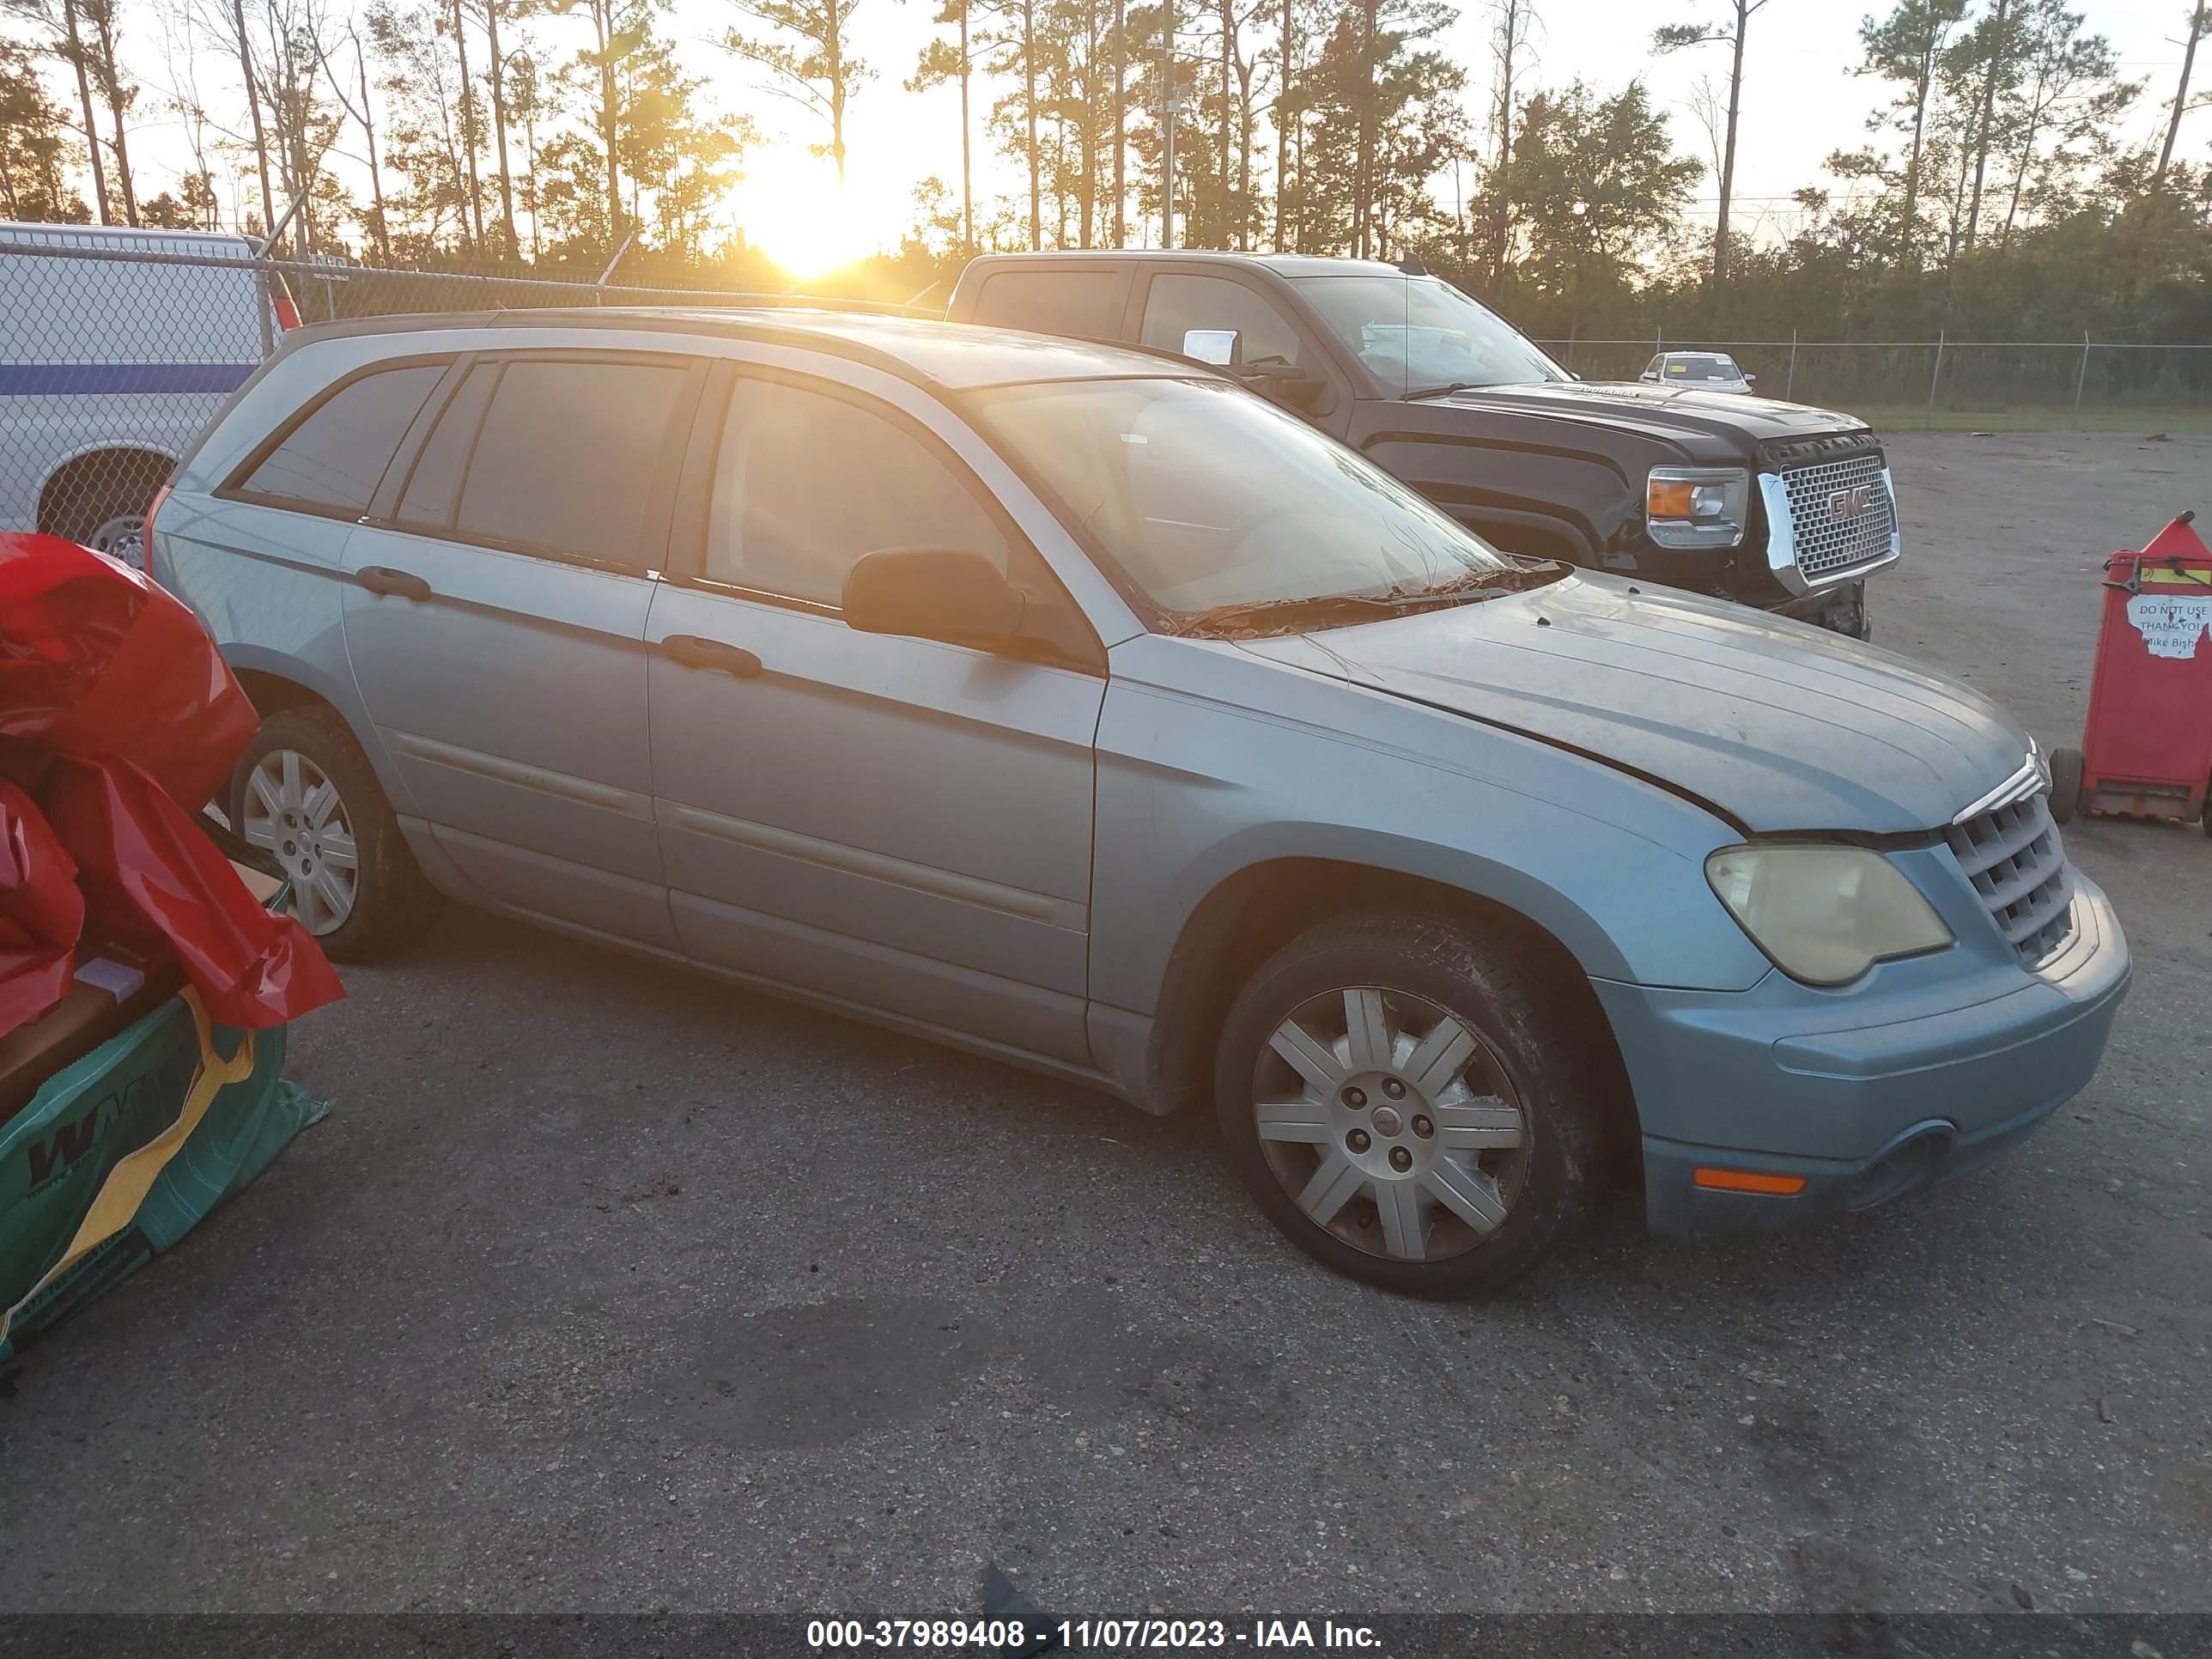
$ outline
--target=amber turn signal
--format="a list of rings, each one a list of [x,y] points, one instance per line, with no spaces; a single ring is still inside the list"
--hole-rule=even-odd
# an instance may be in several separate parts
[[[1652,479],[1647,484],[1647,509],[1649,516],[1656,519],[1687,520],[1693,517],[1696,485],[1689,481]]]
[[[1775,1195],[1794,1195],[1802,1192],[1807,1184],[1805,1177],[1704,1166],[1695,1168],[1692,1181],[1699,1188]]]

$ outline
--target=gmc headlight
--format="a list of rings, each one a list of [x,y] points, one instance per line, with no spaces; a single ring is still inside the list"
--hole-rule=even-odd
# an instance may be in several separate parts
[[[1709,855],[1705,866],[1712,890],[1754,943],[1790,977],[1813,986],[1838,987],[1859,978],[1876,962],[1942,949],[1954,942],[1951,931],[1906,877],[1877,852],[1844,845],[1778,844],[1726,848]]]
[[[1649,472],[1646,490],[1646,521],[1649,536],[1656,545],[1670,548],[1726,548],[1739,545],[1747,531],[1751,475],[1743,468],[1658,467]]]

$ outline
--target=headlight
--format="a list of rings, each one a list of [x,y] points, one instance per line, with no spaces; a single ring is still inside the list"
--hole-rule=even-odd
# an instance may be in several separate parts
[[[1668,548],[1723,548],[1738,545],[1746,532],[1750,490],[1749,472],[1742,468],[1659,467],[1651,470],[1647,478],[1646,519],[1648,532],[1654,544]]]
[[[1712,890],[1752,939],[1785,974],[1808,985],[1838,986],[1857,979],[1876,962],[1942,948],[1954,942],[1949,929],[1911,883],[1888,860],[1869,849],[1839,845],[1778,844],[1725,848],[1709,856],[1705,867]]]

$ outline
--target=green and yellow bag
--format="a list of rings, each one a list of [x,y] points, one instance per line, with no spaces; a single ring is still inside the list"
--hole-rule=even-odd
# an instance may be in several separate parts
[[[212,1025],[198,995],[188,988],[47,1079],[28,1106],[0,1127],[0,1361],[67,1312],[125,1277],[259,1174],[298,1131],[320,1120],[328,1107],[282,1078],[286,1028],[249,1031]]]

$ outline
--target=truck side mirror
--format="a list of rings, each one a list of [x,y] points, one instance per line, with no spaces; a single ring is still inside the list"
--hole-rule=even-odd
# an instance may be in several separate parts
[[[1243,343],[1240,331],[1233,329],[1195,329],[1187,331],[1182,337],[1182,355],[1213,366],[1234,369],[1243,366]]]

